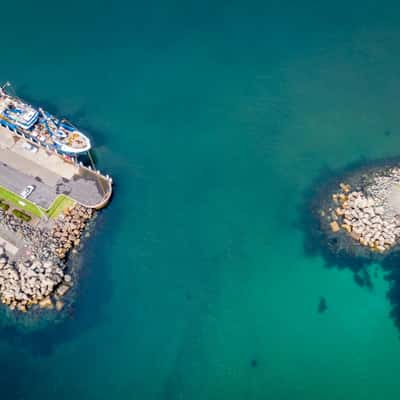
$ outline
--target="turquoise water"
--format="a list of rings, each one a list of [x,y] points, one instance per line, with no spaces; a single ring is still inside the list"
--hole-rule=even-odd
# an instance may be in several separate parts
[[[398,380],[400,348],[399,333],[389,316],[388,285],[379,271],[372,291],[356,285],[349,270],[326,269],[322,258],[308,256],[304,251],[303,234],[297,223],[305,192],[324,168],[341,168],[361,158],[370,159],[400,155],[400,97],[399,8],[395,2],[337,2],[333,4],[252,2],[189,2],[116,3],[71,1],[62,6],[48,0],[39,4],[22,2],[2,4],[0,79],[12,81],[18,94],[71,118],[91,135],[99,168],[113,176],[116,183],[113,204],[100,215],[97,234],[85,249],[80,292],[71,318],[61,325],[32,335],[15,334],[11,329],[0,329],[1,397],[20,399],[321,399],[398,399],[400,392]],[[317,312],[320,295],[326,298],[328,309],[323,315]]]

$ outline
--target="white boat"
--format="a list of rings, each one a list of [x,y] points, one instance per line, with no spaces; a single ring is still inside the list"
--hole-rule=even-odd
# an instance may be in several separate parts
[[[74,154],[83,153],[89,151],[91,147],[90,141],[83,133],[79,131],[71,124],[64,120],[60,121],[50,114],[45,111],[41,108],[38,109],[42,117],[41,119],[47,130],[52,135],[52,139],[58,150],[66,154]]]
[[[88,152],[91,147],[90,139],[66,120],[60,120],[50,114],[41,108],[37,109],[18,98],[9,94],[5,90],[5,86],[0,89],[0,124],[29,138],[34,142],[38,142],[63,154],[73,156]]]

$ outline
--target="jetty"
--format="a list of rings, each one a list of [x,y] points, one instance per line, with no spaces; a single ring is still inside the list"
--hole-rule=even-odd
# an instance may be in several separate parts
[[[38,145],[18,132],[14,132],[7,128],[0,126],[0,186],[15,193],[21,193],[26,186],[35,184],[35,188],[28,200],[45,210],[52,205],[59,195],[63,194],[88,208],[100,209],[106,206],[111,197],[112,191],[112,179],[102,174],[91,166],[85,166],[74,158],[66,158],[43,145]]]
[[[74,286],[75,272],[69,269],[67,260],[70,253],[80,248],[82,235],[97,211],[108,205],[112,195],[112,179],[95,168],[93,163],[83,164],[82,157],[91,161],[90,150],[91,144],[89,139],[69,123],[58,119],[41,109],[37,110],[21,100],[6,93],[3,86],[0,90],[0,301],[12,310],[23,312],[38,308],[61,310],[64,306],[63,297]]]

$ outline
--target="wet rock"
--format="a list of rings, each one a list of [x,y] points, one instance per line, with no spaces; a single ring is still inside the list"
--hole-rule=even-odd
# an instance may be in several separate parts
[[[62,310],[64,306],[64,302],[60,301],[62,300],[57,300],[55,305],[56,307],[56,309],[57,311],[61,311]]]
[[[53,304],[49,296],[38,302],[40,308],[44,308],[51,309],[53,308]]]
[[[60,285],[57,289],[56,292],[59,297],[63,297],[68,291],[70,288],[70,286],[64,284]]]
[[[340,230],[339,223],[338,225],[337,221],[332,221],[330,224],[330,225],[332,232],[336,233],[337,232]]]

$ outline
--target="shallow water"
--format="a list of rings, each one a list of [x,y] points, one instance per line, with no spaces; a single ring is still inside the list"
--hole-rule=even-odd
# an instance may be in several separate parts
[[[298,224],[304,195],[324,168],[341,168],[357,160],[398,156],[400,141],[400,117],[398,111],[400,80],[399,26],[400,9],[395,2],[336,2],[331,5],[306,1],[300,6],[290,2],[194,2],[111,3],[87,1],[64,4],[13,2],[2,5],[2,38],[0,78],[12,81],[19,95],[68,117],[91,135],[99,168],[112,175],[116,184],[112,205],[100,215],[97,233],[85,248],[81,283],[74,311],[64,324],[33,335],[19,335],[4,329],[0,331],[0,382],[4,398],[29,399],[128,399],[293,399],[396,399],[400,393],[398,378],[400,348],[399,333],[389,315],[388,286],[379,269],[372,291],[355,285],[351,271],[325,267],[321,257],[309,256],[304,250],[303,234]],[[318,314],[320,297],[326,298],[327,311]]]

